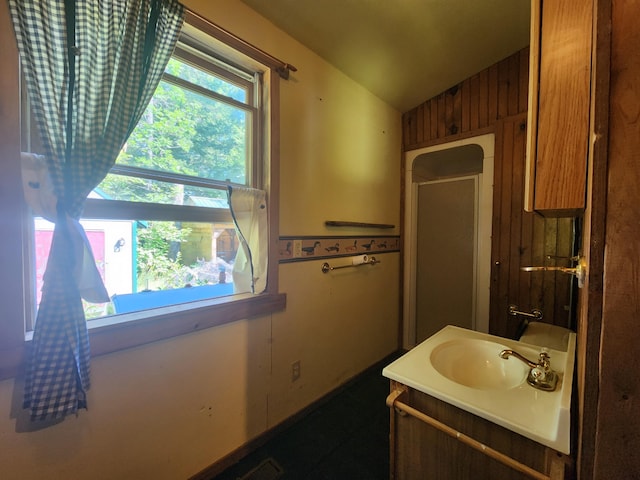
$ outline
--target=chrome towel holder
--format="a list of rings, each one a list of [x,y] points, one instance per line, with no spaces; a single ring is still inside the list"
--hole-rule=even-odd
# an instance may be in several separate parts
[[[361,263],[353,264],[348,264],[336,266],[332,266],[325,262],[322,264],[321,269],[323,273],[327,273],[333,270],[352,267],[358,267],[366,265],[374,265],[381,262],[373,256],[370,256],[367,261]]]
[[[533,318],[540,321],[543,317],[543,313],[540,309],[534,308],[531,313],[518,310],[518,306],[513,304],[508,306],[508,314],[512,316],[518,316],[518,315],[530,318]]]

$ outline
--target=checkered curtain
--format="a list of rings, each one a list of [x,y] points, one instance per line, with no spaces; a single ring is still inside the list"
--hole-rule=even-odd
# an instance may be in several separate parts
[[[86,392],[89,387],[89,343],[82,301],[101,302],[110,300],[95,266],[85,232],[78,222],[86,197],[106,175],[151,98],[171,55],[182,25],[184,7],[174,0],[8,0],[28,91],[41,136],[48,169],[56,198],[56,224],[27,368],[24,405],[31,410],[31,420],[59,419],[86,406]]]

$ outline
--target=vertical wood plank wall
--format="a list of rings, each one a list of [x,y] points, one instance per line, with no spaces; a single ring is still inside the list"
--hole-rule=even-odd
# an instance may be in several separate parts
[[[526,114],[520,114],[496,122],[496,144],[494,174],[494,210],[492,232],[492,255],[490,297],[490,333],[513,338],[517,336],[520,320],[506,314],[510,304],[518,305],[518,310],[528,312],[539,308],[545,315],[544,322],[569,327],[570,289],[573,279],[564,273],[550,272],[522,272],[519,267],[529,265],[571,266],[569,260],[548,257],[570,257],[572,252],[572,218],[547,218],[531,212],[524,212],[524,183],[526,132]]]
[[[567,261],[550,259],[546,256],[570,257],[572,244],[572,219],[547,219],[537,214],[524,212],[524,170],[528,84],[529,48],[525,48],[454,86],[403,114],[403,148],[407,151],[492,132],[496,135],[494,174],[494,211],[492,239],[490,321],[490,332],[500,336],[515,337],[521,320],[507,314],[508,306],[513,303],[526,312],[538,307],[545,315],[544,322],[568,327],[572,326],[569,315],[571,277],[563,273],[545,272],[528,273],[519,271],[521,266],[532,265],[571,266]]]
[[[595,438],[583,439],[589,448],[583,449],[584,455],[595,452],[593,475],[587,468],[583,469],[581,478],[608,479],[639,479],[640,474],[640,358],[638,354],[640,305],[640,226],[637,207],[640,201],[640,51],[640,32],[637,21],[640,11],[640,3],[632,0],[610,2],[598,1],[598,31],[604,34],[609,26],[611,33],[609,46],[604,38],[601,46],[610,52],[610,66],[600,57],[597,64],[596,91],[606,91],[607,72],[601,71],[609,66],[610,73],[609,103],[604,102],[601,108],[608,107],[608,151],[606,156],[594,159],[593,208],[605,206],[604,244],[604,270],[601,274],[603,298],[599,298],[597,291],[588,294],[590,302],[602,304],[602,318],[594,318],[598,311],[589,307],[589,328],[600,328],[599,344],[588,342],[585,356],[600,364],[584,374],[594,382],[594,391],[585,390],[584,435],[593,433]],[[601,237],[595,229],[603,226],[594,224],[591,242],[594,251],[601,246],[596,243]],[[606,178],[606,194],[602,190],[598,182]],[[607,172],[597,171],[603,161],[607,164]],[[594,130],[597,135],[603,126],[596,123]],[[606,25],[607,14],[611,15],[611,25]],[[590,267],[598,260],[592,257]],[[591,460],[584,459],[583,468]],[[595,405],[598,411],[590,410]]]
[[[452,141],[478,134],[484,130],[491,131],[497,120],[527,112],[529,47],[527,47],[428,100],[415,108],[403,114],[403,142],[404,150],[411,150],[439,143]]]

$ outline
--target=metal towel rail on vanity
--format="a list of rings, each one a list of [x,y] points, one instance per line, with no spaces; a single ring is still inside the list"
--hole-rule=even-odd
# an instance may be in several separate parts
[[[387,406],[409,415],[431,426],[470,447],[513,469],[522,473],[534,479],[541,480],[553,480],[554,477],[546,475],[498,451],[493,449],[474,439],[458,431],[430,416],[400,401],[400,397],[407,391],[402,389],[394,389],[388,396],[386,400]]]

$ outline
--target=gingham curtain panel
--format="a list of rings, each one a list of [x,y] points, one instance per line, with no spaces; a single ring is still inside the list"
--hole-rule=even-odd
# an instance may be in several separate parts
[[[32,420],[57,419],[86,407],[86,392],[90,386],[88,333],[81,298],[93,302],[108,302],[108,296],[93,262],[90,247],[83,229],[78,221],[87,195],[105,177],[150,100],[170,58],[182,25],[184,7],[174,0],[8,0],[28,91],[41,137],[48,170],[57,202],[54,237],[48,261],[26,375],[24,406],[30,408]]]

